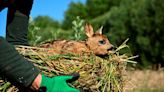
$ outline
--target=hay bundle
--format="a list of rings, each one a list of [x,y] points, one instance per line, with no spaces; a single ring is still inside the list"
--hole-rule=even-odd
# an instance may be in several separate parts
[[[88,55],[82,55],[84,56],[69,54],[62,55],[54,54],[56,55],[51,55],[47,53],[47,49],[43,48],[24,46],[18,46],[16,47],[19,52],[26,58],[32,62],[39,68],[40,68],[42,72],[48,76],[52,76],[59,75],[68,74],[74,72],[79,72],[80,74],[80,78],[75,82],[70,84],[70,86],[74,86],[73,87],[82,89],[86,91],[93,92],[122,92],[124,83],[123,77],[123,73],[125,70],[127,62],[134,62],[130,60],[134,58],[135,57],[130,57],[125,54],[119,55],[119,50],[123,48],[128,47],[125,43],[126,43],[126,41],[119,47],[118,47],[114,53],[109,53],[108,57],[104,59],[96,56],[94,55],[86,56]],[[9,88],[10,83],[8,81],[7,83],[1,82],[4,86],[1,86],[0,90],[4,90],[8,87],[9,92],[15,92],[15,87],[11,86]]]

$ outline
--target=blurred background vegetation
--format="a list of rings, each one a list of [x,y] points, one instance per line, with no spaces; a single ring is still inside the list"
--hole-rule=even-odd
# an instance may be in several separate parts
[[[118,46],[126,39],[128,38],[130,39],[128,43],[130,47],[131,51],[134,55],[140,55],[136,60],[138,63],[138,68],[149,68],[154,65],[159,65],[164,66],[164,0],[86,0],[86,3],[84,4],[80,2],[75,3],[73,2],[70,4],[68,9],[66,10],[64,19],[61,23],[47,16],[39,16],[33,19],[31,17],[30,21],[29,32],[28,38],[31,45],[37,45],[47,41],[62,39],[71,39],[75,40],[86,39],[84,33],[82,32],[83,28],[81,27],[86,23],[91,23],[96,31],[99,27],[104,25],[103,34],[107,35],[110,41],[113,45]],[[82,29],[74,29],[78,27]]]

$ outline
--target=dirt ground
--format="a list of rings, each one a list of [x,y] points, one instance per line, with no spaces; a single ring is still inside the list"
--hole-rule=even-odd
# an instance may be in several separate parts
[[[134,71],[128,71],[126,72],[126,76],[125,78],[126,80],[124,88],[124,92],[164,92],[164,72],[163,70],[159,71],[145,70],[136,70]]]

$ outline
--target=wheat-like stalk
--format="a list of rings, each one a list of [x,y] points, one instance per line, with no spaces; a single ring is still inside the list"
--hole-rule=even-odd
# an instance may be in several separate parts
[[[127,54],[119,54],[119,50],[120,50],[129,46],[126,45],[126,41],[119,47],[113,52],[115,53],[109,53],[108,57],[104,59],[94,55],[82,55],[66,54],[62,55],[57,54],[51,55],[47,53],[46,53],[48,49],[35,47],[25,46],[16,46],[16,48],[19,52],[21,54],[27,59],[32,62],[33,62],[35,66],[39,68],[42,72],[48,76],[53,76],[67,74],[74,72],[79,72],[81,76],[80,77],[76,82],[69,84],[72,86],[76,88],[80,88],[87,91],[96,92],[123,92],[124,80],[123,78],[126,67],[127,62],[133,63],[137,63],[131,59],[136,58],[136,56],[127,56]],[[8,90],[8,92],[15,92],[16,88],[14,87],[8,82],[1,81],[0,91],[4,91]]]

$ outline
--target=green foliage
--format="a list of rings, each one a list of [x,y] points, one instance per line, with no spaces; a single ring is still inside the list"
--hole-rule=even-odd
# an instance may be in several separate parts
[[[50,17],[46,16],[39,16],[33,20],[31,19],[29,27],[28,38],[30,46],[31,45],[36,45],[42,42],[48,41],[55,40],[58,38],[59,30],[59,23],[55,21],[53,21]]]
[[[118,6],[121,0],[87,0],[86,3],[87,4],[84,4],[80,2],[75,3],[73,2],[70,4],[68,9],[65,13],[64,20],[62,24],[62,28],[67,29],[71,29],[71,25],[70,23],[77,17],[75,16],[80,16],[82,19],[89,20],[101,15],[105,13],[110,10],[110,8],[114,6]]]
[[[163,50],[164,44],[164,25],[163,27],[164,21],[164,11],[163,13],[164,7],[164,1],[162,0],[107,0],[87,0],[85,4],[78,2],[76,3],[72,2],[69,7],[66,11],[64,20],[61,24],[48,17],[41,17],[41,16],[34,19],[35,26],[34,27],[32,23],[30,26],[31,33],[29,35],[29,39],[34,42],[31,43],[33,44],[37,44],[41,42],[46,40],[59,39],[77,39],[75,40],[83,39],[85,36],[82,35],[82,24],[80,19],[76,19],[77,16],[89,22],[93,25],[95,29],[99,28],[100,26],[104,26],[103,28],[103,32],[115,46],[117,46],[126,39],[129,38],[129,45],[133,54],[140,56],[137,60],[141,65],[145,67],[150,65],[151,64],[161,63],[164,67],[164,48]],[[72,24],[73,22],[73,26],[72,28]],[[63,29],[60,28],[62,27]]]
[[[54,20],[51,18],[47,16],[39,16],[34,19],[35,23],[35,25],[40,27],[41,28],[47,28],[45,27],[49,28],[48,27],[60,28],[60,23],[59,22]]]
[[[36,45],[41,38],[42,37],[37,34],[38,29],[39,31],[40,29],[40,28],[36,26],[35,25],[33,21],[32,20],[31,18],[29,27],[28,30],[29,28],[28,36],[28,40],[30,45]]]
[[[33,21],[31,17],[29,24],[29,29],[28,36],[29,44],[33,46],[44,43],[44,42],[53,41],[51,40],[67,39],[75,39],[74,35],[74,31],[72,30],[64,30],[59,27],[61,27],[60,23],[59,23],[56,21],[47,16],[40,16],[36,17]]]
[[[71,2],[68,9],[65,13],[65,17],[64,20],[62,24],[62,28],[67,29],[71,29],[72,28],[72,24],[71,24],[74,19],[76,19],[77,16],[80,16],[80,18],[85,19],[86,19],[88,15],[87,16],[87,11],[86,6],[82,3],[80,2],[76,3],[72,2],[72,4]]]
[[[142,65],[146,66],[151,63],[162,63],[163,65],[163,62],[162,62],[164,59],[162,54],[164,50],[162,50],[164,40],[162,35],[164,35],[163,30],[164,28],[161,23],[164,22],[164,17],[160,17],[160,16],[164,16],[164,13],[161,11],[164,9],[163,5],[164,3],[162,0],[157,2],[158,1],[152,0],[139,0],[135,1],[128,0],[121,2],[121,3],[119,7],[114,7],[105,15],[99,18],[99,20],[97,20],[95,24],[98,25],[102,24],[105,26],[106,30],[105,30],[108,35],[109,38],[111,38],[112,42],[119,43],[124,39],[128,38],[126,37],[130,38],[130,44],[129,44],[132,49],[133,53],[141,55],[140,56],[139,60]],[[93,24],[94,22],[97,19],[94,19]]]
[[[81,35],[84,35],[84,20],[80,19],[80,17],[78,15],[77,18],[72,22],[73,26],[72,28],[74,31],[74,36],[75,40],[82,40],[84,36]]]
[[[151,64],[161,63],[164,67],[164,48],[163,50],[164,44],[164,25],[163,27],[164,19],[164,11],[163,13],[164,7],[164,1],[162,0],[157,0],[159,1],[153,0],[87,0],[85,5],[84,3],[85,9],[84,8],[80,10],[86,10],[85,15],[87,15],[82,19],[85,19],[94,25],[94,28],[97,28],[103,25],[104,27],[103,32],[108,36],[110,41],[116,46],[120,44],[121,42],[127,38],[131,39],[128,45],[131,47],[132,54],[133,53],[140,56],[137,60],[141,65],[145,67]],[[75,14],[71,12],[65,14],[65,18],[67,21],[67,17],[70,23],[71,20],[66,16],[70,14],[70,18],[74,16],[83,15],[81,11],[78,11],[81,13],[77,13]],[[67,10],[69,11],[78,10],[77,7],[72,7]]]
[[[92,19],[105,13],[110,10],[110,8],[114,6],[118,6],[120,1],[122,0],[87,0],[86,3],[87,10],[89,19]]]

